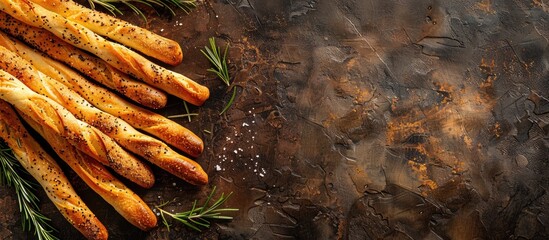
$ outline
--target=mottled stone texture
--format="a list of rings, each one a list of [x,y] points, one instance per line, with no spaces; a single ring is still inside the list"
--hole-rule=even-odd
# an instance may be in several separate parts
[[[175,17],[147,12],[148,22],[129,12],[121,17],[180,42],[184,52],[183,65],[171,68],[209,86],[213,95],[204,106],[190,110],[200,114],[190,122],[186,119],[176,119],[205,139],[205,152],[197,159],[210,175],[210,185],[202,188],[193,187],[156,168],[157,184],[147,191],[131,185],[151,206],[177,198],[177,203],[168,208],[177,211],[190,209],[193,199],[204,199],[215,184],[220,192],[235,192],[226,205],[240,209],[232,222],[216,222],[213,227],[199,234],[176,223],[169,232],[162,226],[145,234],[127,223],[68,170],[68,174],[86,201],[108,228],[112,239],[549,239],[549,198],[546,191],[549,185],[549,47],[549,4],[540,0],[430,1],[340,0],[219,0],[206,1],[188,15],[181,13]],[[230,63],[238,93],[233,107],[223,116],[218,114],[231,95],[222,83],[205,70],[210,66],[199,51],[211,36],[216,36],[220,45],[230,44]],[[26,239],[20,225],[14,194],[8,188],[1,188],[0,205],[4,210],[0,230],[2,238]],[[40,193],[43,200],[42,207],[63,239],[80,239],[79,235]],[[182,102],[173,98],[161,113],[167,115],[184,114]]]

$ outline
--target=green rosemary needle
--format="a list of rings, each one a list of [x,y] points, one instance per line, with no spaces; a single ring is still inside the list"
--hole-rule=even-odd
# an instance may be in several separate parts
[[[227,61],[227,53],[229,45],[226,46],[223,55],[221,55],[221,49],[216,45],[214,37],[209,38],[210,48],[206,46],[204,50],[200,50],[214,66],[214,68],[207,69],[209,70],[207,71],[215,73],[227,86],[230,86],[230,78],[228,70]]]
[[[206,46],[204,50],[200,50],[203,54],[210,62],[214,66],[206,71],[214,73],[229,87],[229,90],[231,90],[231,79],[229,73],[227,62],[227,54],[229,45],[226,46],[222,55],[220,47],[216,45],[214,37],[209,38],[210,47]],[[236,87],[232,86],[233,93],[229,101],[220,113],[220,115],[226,112],[233,103],[235,99],[237,91]]]
[[[172,202],[168,202],[154,207],[160,211],[161,216],[163,224],[167,227],[168,231],[171,225],[169,222],[167,216],[182,223],[188,227],[192,229],[200,232],[202,228],[206,228],[210,227],[210,220],[214,219],[229,220],[234,218],[230,216],[221,215],[225,212],[232,212],[237,211],[240,209],[230,208],[219,208],[222,204],[226,202],[228,198],[232,195],[232,192],[226,195],[222,193],[218,200],[214,202],[211,206],[208,206],[216,190],[215,186],[212,191],[204,203],[201,207],[197,207],[197,200],[195,200],[192,207],[189,211],[177,213],[171,213],[161,208],[167,205]]]
[[[221,115],[226,112],[233,103],[235,99],[237,91],[236,87],[233,87],[233,92],[230,99],[229,100],[229,101],[222,111],[221,111],[219,115]]]
[[[27,180],[21,175],[25,172],[18,170],[22,168],[10,149],[4,142],[0,141],[0,183],[14,188],[16,193],[17,198],[19,205],[19,209],[22,215],[23,230],[34,230],[34,235],[40,240],[54,240],[58,238],[53,235],[54,229],[48,223],[49,219],[40,213],[38,205],[39,200],[34,193],[36,184]]]
[[[132,3],[140,3],[149,7],[153,8],[158,7],[166,9],[173,15],[175,16],[175,12],[173,8],[174,7],[180,8],[187,13],[193,8],[196,7],[196,0],[87,0],[91,8],[95,9],[96,4],[103,7],[114,15],[118,14],[122,15],[124,13],[114,4],[117,3],[122,4],[128,7],[141,17],[146,20],[145,16],[139,7]]]

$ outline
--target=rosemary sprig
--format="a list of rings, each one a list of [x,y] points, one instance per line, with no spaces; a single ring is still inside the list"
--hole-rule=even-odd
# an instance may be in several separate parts
[[[177,118],[183,118],[188,117],[190,122],[192,120],[190,120],[192,116],[197,116],[200,114],[196,113],[185,113],[187,114],[171,115],[166,117],[170,119]]]
[[[201,51],[215,67],[207,70],[214,73],[228,86],[230,86],[230,78],[228,70],[227,61],[227,53],[229,45],[227,44],[224,51],[223,56],[221,56],[221,52],[220,48],[216,45],[214,37],[210,37],[209,41],[211,49],[206,46],[204,50]]]
[[[204,50],[200,50],[203,54],[210,62],[214,66],[206,71],[214,73],[229,87],[231,88],[231,79],[229,73],[227,62],[227,57],[228,49],[229,45],[226,46],[222,55],[221,48],[216,45],[214,36],[213,38],[209,38],[210,48],[207,45]],[[229,101],[220,113],[220,116],[227,111],[233,103],[236,96],[237,90],[235,86],[232,86],[233,93]]]
[[[160,211],[161,216],[163,224],[167,227],[168,231],[171,225],[168,221],[168,216],[182,223],[190,228],[200,232],[202,228],[210,228],[210,220],[215,219],[230,220],[234,217],[222,215],[222,213],[227,212],[232,212],[237,211],[240,209],[230,208],[219,208],[222,204],[226,202],[228,198],[232,195],[232,192],[226,195],[222,193],[218,200],[214,202],[211,206],[208,206],[216,190],[215,186],[212,191],[204,203],[201,207],[197,207],[197,200],[195,200],[192,207],[189,211],[177,213],[171,213],[161,208],[167,205],[172,202],[168,202],[154,207]]]
[[[191,113],[187,103],[186,101],[183,101],[183,104],[185,109],[185,113],[182,114],[172,115],[167,116],[167,118],[171,119],[176,118],[188,118],[188,121],[191,122],[192,122],[192,118],[193,116],[197,116],[200,114],[196,113]]]
[[[187,13],[193,8],[196,7],[196,0],[88,0],[89,5],[93,9],[95,9],[96,4],[103,7],[114,15],[118,14],[123,15],[123,12],[119,10],[114,3],[124,4],[131,9],[145,20],[147,19],[139,7],[131,2],[140,3],[152,8],[158,7],[166,9],[173,15],[175,16],[175,12],[173,8],[174,7],[180,8]]]
[[[34,229],[34,235],[40,240],[54,240],[59,239],[52,233],[56,230],[48,223],[49,219],[40,213],[38,205],[38,199],[34,193],[34,183],[27,180],[23,177],[18,169],[22,169],[19,163],[15,158],[12,151],[4,142],[0,141],[0,183],[14,188],[15,190],[19,205],[19,209],[22,214],[23,221],[22,222],[24,230],[30,230]]]
[[[226,112],[233,103],[236,96],[237,91],[236,87],[233,87],[233,92],[231,98],[230,98],[228,103],[227,104],[220,113],[219,115],[221,115]]]

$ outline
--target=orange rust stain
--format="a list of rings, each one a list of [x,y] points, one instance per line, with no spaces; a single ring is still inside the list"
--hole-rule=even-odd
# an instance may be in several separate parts
[[[503,130],[501,128],[501,124],[498,122],[497,122],[492,126],[491,131],[493,135],[497,138],[501,137],[503,133]]]
[[[419,163],[412,161],[408,161],[408,164],[413,171],[414,171],[421,183],[421,186],[428,187],[426,188],[422,188],[422,190],[421,194],[425,196],[427,195],[433,190],[438,188],[438,184],[434,181],[430,179],[428,170],[427,165],[423,163]]]
[[[479,67],[483,72],[483,73],[487,73],[490,74],[494,73],[494,70],[496,66],[494,58],[489,61],[489,64],[483,57],[481,60],[481,64],[480,62]]]
[[[546,4],[542,1],[544,0],[533,0],[532,2],[533,6],[538,7],[542,9],[546,12],[548,11],[546,7]]]
[[[443,96],[443,100],[440,103],[444,105],[452,101],[453,97],[452,97],[455,90],[455,87],[449,84],[450,83],[438,82],[433,82],[433,85],[437,88],[438,94]]]
[[[495,14],[495,11],[492,6],[493,6],[492,0],[482,0],[482,1],[476,4],[475,7],[477,9],[482,11],[486,13],[493,14]]]
[[[399,148],[398,146],[411,147],[405,144],[407,138],[414,134],[425,134],[427,140],[423,143],[415,144],[411,146],[426,158],[424,163],[418,163],[416,159],[408,159],[408,165],[422,185],[419,189],[421,194],[426,195],[439,186],[446,183],[447,179],[434,179],[429,166],[433,164],[447,167],[452,174],[459,175],[469,170],[469,162],[476,162],[483,159],[464,159],[476,156],[475,152],[480,151],[481,147],[473,140],[474,136],[469,132],[470,126],[481,124],[489,125],[489,121],[495,101],[487,91],[494,83],[497,77],[492,73],[496,67],[495,61],[482,59],[479,68],[488,75],[487,79],[477,87],[465,87],[459,88],[447,82],[433,82],[435,89],[445,97],[440,104],[434,104],[427,108],[421,108],[415,104],[418,99],[403,99],[395,98],[391,99],[391,110],[397,115],[387,123],[386,142],[388,146]],[[407,114],[403,115],[398,115],[402,110],[403,105]],[[501,134],[501,130],[495,130],[495,133]],[[414,103],[410,107],[406,103]],[[467,155],[462,151],[468,151]]]

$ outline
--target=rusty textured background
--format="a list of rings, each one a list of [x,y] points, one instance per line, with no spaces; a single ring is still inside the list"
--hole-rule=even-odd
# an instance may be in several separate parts
[[[177,119],[204,138],[207,147],[198,160],[210,175],[211,185],[201,188],[193,187],[156,168],[157,184],[147,191],[131,185],[151,206],[177,198],[178,202],[169,208],[178,211],[189,209],[194,199],[204,199],[215,184],[221,193],[235,192],[227,206],[241,208],[232,222],[217,222],[209,230],[199,233],[176,224],[170,233],[162,226],[145,234],[128,224],[71,172],[66,170],[82,197],[108,228],[112,239],[549,239],[549,233],[549,151],[549,3],[543,0],[430,1],[340,0],[220,0],[203,3],[189,14],[173,17],[147,12],[148,22],[130,13],[121,17],[180,42],[185,54],[183,65],[171,68],[211,87],[212,97],[203,107],[190,109],[200,115],[191,121]],[[235,103],[225,116],[218,114],[229,97],[226,87],[205,70],[210,66],[200,52],[211,36],[216,36],[220,45],[230,44],[231,71],[239,90]],[[13,191],[2,186],[0,193],[0,239],[25,239]],[[41,206],[62,239],[82,238],[41,194]],[[159,112],[168,115],[185,113],[181,102],[170,98],[169,107]]]

